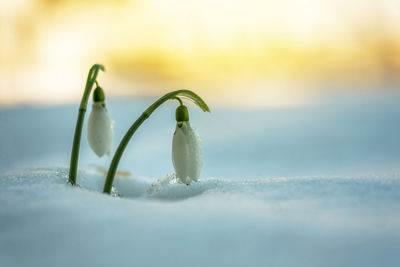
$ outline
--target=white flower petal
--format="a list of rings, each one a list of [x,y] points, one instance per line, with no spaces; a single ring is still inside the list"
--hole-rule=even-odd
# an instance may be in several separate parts
[[[88,140],[91,147],[94,152],[101,158],[104,154],[111,155],[112,146],[113,128],[113,123],[109,115],[107,108],[102,106],[102,103],[98,102],[94,102],[92,106],[92,110],[88,122]]]
[[[191,127],[189,122],[183,122],[182,128],[177,126],[173,137],[172,152],[172,159],[178,181],[185,184],[189,185],[193,181],[198,181],[200,174],[202,166],[201,141],[199,137],[196,133]]]

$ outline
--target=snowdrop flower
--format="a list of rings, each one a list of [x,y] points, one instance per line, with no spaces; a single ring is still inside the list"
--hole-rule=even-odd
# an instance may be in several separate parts
[[[178,182],[188,185],[193,181],[197,182],[201,172],[202,164],[201,141],[198,135],[191,127],[189,120],[189,115],[186,106],[180,105],[176,111],[176,119],[177,123],[172,142],[172,159],[176,175]]]
[[[96,154],[97,156],[101,157],[106,153],[109,157],[111,154],[112,147],[113,127],[113,123],[104,102],[105,99],[103,90],[99,87],[97,87],[94,92],[93,97],[94,102],[92,106],[92,110],[88,122],[88,141],[92,149]]]

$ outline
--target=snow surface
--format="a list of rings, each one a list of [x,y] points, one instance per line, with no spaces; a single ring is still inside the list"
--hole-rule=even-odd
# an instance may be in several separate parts
[[[188,186],[176,183],[172,173],[171,145],[174,128],[174,107],[172,103],[161,108],[145,122],[128,146],[120,164],[120,173],[114,183],[114,197],[100,193],[110,158],[97,158],[88,146],[85,127],[82,139],[78,178],[79,188],[68,185],[68,165],[77,110],[77,105],[46,107],[26,107],[4,108],[0,110],[0,266],[400,266],[400,114],[399,95],[391,93],[358,97],[329,97],[307,107],[253,110],[214,108],[211,114],[205,114],[194,107],[190,108],[192,123],[203,140],[204,167],[199,182]],[[109,114],[116,121],[114,143],[117,144],[131,124],[151,102],[144,100],[115,100],[108,103]]]

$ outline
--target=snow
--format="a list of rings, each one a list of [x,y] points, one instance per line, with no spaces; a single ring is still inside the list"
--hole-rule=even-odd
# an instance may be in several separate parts
[[[78,176],[79,188],[68,185],[68,165],[77,110],[75,105],[47,107],[25,107],[3,108],[0,112],[0,266],[400,266],[400,142],[399,137],[400,95],[390,94],[355,96],[320,99],[317,104],[297,108],[248,110],[224,108],[213,108],[211,114],[205,114],[190,105],[191,122],[203,140],[204,167],[199,181],[188,186],[177,183],[172,171],[171,152],[172,135],[175,127],[173,102],[157,111],[144,123],[128,146],[120,164],[120,172],[114,183],[114,197],[100,193],[110,158],[98,159],[90,149],[86,139],[86,127],[83,132]],[[131,124],[151,102],[146,99],[132,100],[114,99],[107,104],[111,117],[116,122],[114,144],[117,144]]]

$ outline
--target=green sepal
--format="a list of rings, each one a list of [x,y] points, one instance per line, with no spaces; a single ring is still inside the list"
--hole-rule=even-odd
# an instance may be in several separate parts
[[[184,105],[180,105],[176,110],[175,117],[177,122],[189,121],[189,113],[187,107]]]
[[[97,86],[93,93],[93,101],[96,102],[104,102],[105,98],[105,96],[104,92],[102,88],[98,86],[98,88]]]

